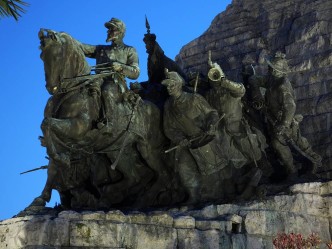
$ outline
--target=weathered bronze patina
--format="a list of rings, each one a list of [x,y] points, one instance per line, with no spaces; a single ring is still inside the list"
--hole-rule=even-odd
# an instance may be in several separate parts
[[[181,205],[251,198],[261,194],[260,183],[268,183],[272,170],[268,161],[269,157],[268,148],[273,148],[280,162],[276,169],[282,165],[290,179],[298,173],[293,162],[294,151],[309,160],[313,166],[310,172],[314,173],[322,158],[313,151],[307,140],[301,136],[299,129],[302,115],[295,115],[296,108],[292,86],[287,78],[288,66],[284,54],[278,52],[272,60],[267,60],[269,75],[257,76],[253,66],[244,65],[242,75],[247,88],[241,83],[228,80],[219,64],[212,62],[210,53],[208,63],[209,72],[189,72],[186,76],[176,63],[165,56],[147,22],[147,33],[144,37],[148,55],[148,82],[135,83],[128,89],[126,79],[137,79],[140,72],[136,48],[124,44],[125,24],[119,19],[113,18],[105,24],[109,45],[88,45],[78,41],[66,33],[43,29],[39,32],[41,55],[44,65],[46,88],[51,96],[47,102],[41,127],[43,134],[40,138],[42,146],[46,147],[49,164],[40,168],[47,168],[48,178],[40,196],[34,199],[23,214],[39,213],[50,200],[53,188],[60,193],[61,208],[72,209],[101,209],[133,207],[139,208]],[[257,120],[253,120],[252,116],[244,113],[249,105],[252,110],[261,110]],[[96,58],[96,65],[89,66],[85,57]],[[266,89],[264,97],[259,86]],[[258,119],[260,125],[255,127]]]
[[[155,105],[144,101],[126,89],[124,81],[126,76],[134,78],[138,76],[139,71],[133,48],[122,44],[123,30],[115,37],[112,23],[124,24],[115,18],[104,25],[111,28],[108,32],[108,39],[114,42],[109,46],[96,46],[84,45],[65,33],[60,33],[49,30],[41,30],[39,34],[42,52],[41,57],[44,63],[47,89],[51,95],[45,110],[45,117],[42,124],[43,135],[42,144],[46,146],[49,159],[48,178],[42,194],[34,200],[31,206],[43,206],[50,198],[52,189],[58,190],[61,197],[61,204],[67,208],[106,208],[115,205],[123,205],[142,206],[159,205],[166,200],[161,193],[167,192],[169,187],[174,185],[170,176],[170,170],[163,159],[163,146],[166,141],[161,128],[160,111]],[[90,68],[85,59],[88,50],[97,58],[96,74],[90,75]]]
[[[285,170],[288,177],[293,178],[298,176],[298,171],[294,165],[292,150],[294,150],[307,158],[311,161],[313,166],[311,172],[315,173],[321,161],[321,157],[313,151],[307,140],[300,134],[299,125],[302,119],[302,115],[296,114],[296,107],[293,87],[287,77],[287,74],[290,70],[284,53],[276,52],[275,56],[271,59],[265,58],[268,65],[268,75],[253,75],[249,80],[250,86],[252,90],[252,97],[257,109],[263,108],[263,113],[267,121],[267,126],[268,134],[271,139],[271,145],[278,157],[282,166]],[[266,89],[265,95],[264,99],[261,93],[260,86]]]

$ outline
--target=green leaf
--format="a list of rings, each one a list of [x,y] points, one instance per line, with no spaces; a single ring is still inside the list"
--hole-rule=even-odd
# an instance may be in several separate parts
[[[21,17],[21,14],[26,12],[24,8],[24,7],[28,7],[29,5],[28,3],[20,0],[0,0],[0,16],[3,17],[14,17],[15,20],[18,20],[19,17]]]

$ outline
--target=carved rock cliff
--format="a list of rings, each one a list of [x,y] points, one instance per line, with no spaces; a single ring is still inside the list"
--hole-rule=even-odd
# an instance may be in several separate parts
[[[237,81],[242,81],[241,68],[243,60],[248,58],[258,64],[263,64],[265,56],[272,55],[277,51],[285,52],[292,72],[289,76],[296,92],[297,106],[297,113],[303,114],[304,118],[301,127],[302,134],[310,141],[315,151],[319,152],[323,159],[324,170],[332,169],[332,131],[331,127],[332,111],[332,14],[332,0],[326,0],[264,0],[260,1],[252,0],[233,0],[226,10],[215,17],[208,30],[199,37],[183,47],[176,59],[186,72],[193,71],[207,74],[208,68],[207,62],[209,49],[212,53],[212,60],[220,64],[228,78]]]

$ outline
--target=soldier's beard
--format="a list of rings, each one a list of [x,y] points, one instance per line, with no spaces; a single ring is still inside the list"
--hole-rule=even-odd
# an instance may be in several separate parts
[[[118,40],[118,36],[113,36],[111,37],[107,37],[106,42],[111,42],[112,41],[113,42],[117,40]]]
[[[108,35],[106,41],[107,42],[112,42],[110,41],[115,42],[118,40],[121,40],[123,36],[120,32],[115,32],[113,33]]]

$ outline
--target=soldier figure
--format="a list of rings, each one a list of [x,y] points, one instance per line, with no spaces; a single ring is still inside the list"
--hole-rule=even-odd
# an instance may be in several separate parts
[[[180,67],[173,60],[166,56],[163,50],[160,46],[156,39],[156,35],[154,34],[146,33],[143,40],[146,47],[146,51],[148,54],[148,78],[149,76],[148,82],[152,84],[161,83],[161,81],[165,79],[165,67],[170,71],[174,71],[178,73],[185,80],[186,76]]]
[[[122,94],[128,90],[125,79],[127,77],[134,80],[137,79],[140,73],[138,56],[135,48],[134,48],[123,43],[123,39],[125,34],[126,28],[124,23],[120,20],[116,18],[112,18],[111,20],[105,23],[105,27],[108,29],[106,42],[112,42],[112,45],[90,45],[81,43],[81,47],[85,55],[88,57],[96,59],[96,73],[104,73],[113,72],[113,74],[105,79],[101,88],[105,111],[105,117],[107,118],[114,113],[112,106],[122,101]]]
[[[212,88],[206,93],[206,98],[210,105],[218,111],[219,115],[224,114],[224,118],[220,123],[219,128],[221,140],[220,143],[222,149],[227,151],[228,159],[234,168],[232,179],[237,186],[238,195],[240,192],[243,198],[249,198],[251,197],[261,178],[262,174],[261,167],[264,171],[266,177],[272,172],[268,166],[266,160],[261,160],[264,151],[266,147],[265,137],[259,130],[249,126],[248,122],[244,119],[242,110],[243,106],[241,99],[246,92],[243,84],[229,80],[225,76],[222,70],[218,64],[213,62],[209,59],[209,64],[210,68],[208,75],[209,82]],[[252,162],[255,164],[249,166]]]
[[[200,200],[200,193],[202,180],[201,175],[209,175],[216,172],[226,166],[226,161],[221,156],[222,152],[217,151],[217,147],[215,142],[216,128],[219,119],[217,111],[211,107],[203,97],[197,94],[183,92],[182,88],[185,83],[184,79],[176,72],[166,72],[166,79],[161,82],[166,86],[170,97],[166,102],[164,108],[164,131],[166,136],[176,145],[175,158],[175,168],[179,175],[180,180],[188,195],[187,203],[194,204]]]
[[[320,165],[321,157],[313,151],[306,138],[302,137],[299,130],[299,123],[302,119],[302,115],[295,115],[296,107],[294,96],[294,92],[291,84],[287,77],[287,73],[289,72],[289,67],[285,58],[285,53],[277,52],[272,60],[267,59],[268,69],[268,75],[264,76],[252,76],[249,80],[250,86],[257,95],[253,97],[254,101],[262,102],[262,96],[259,95],[260,91],[258,89],[260,86],[266,88],[265,97],[265,109],[264,113],[268,122],[268,129],[271,139],[271,144],[273,148],[285,169],[288,177],[291,178],[297,176],[297,170],[293,163],[293,156],[290,148],[297,150],[311,160],[313,164],[313,168],[312,172],[315,173],[317,165]]]
[[[164,104],[168,96],[168,94],[165,86],[160,83],[166,78],[165,73],[165,67],[170,71],[174,71],[180,74],[183,79],[186,79],[186,75],[175,61],[166,56],[163,50],[159,44],[156,40],[156,35],[150,33],[149,26],[147,19],[146,20],[147,34],[144,34],[144,41],[148,58],[147,66],[148,72],[148,81],[144,82],[131,84],[130,85],[131,90],[139,92],[141,97],[150,101],[157,105],[161,109],[163,109]],[[134,88],[138,88],[137,90]]]

